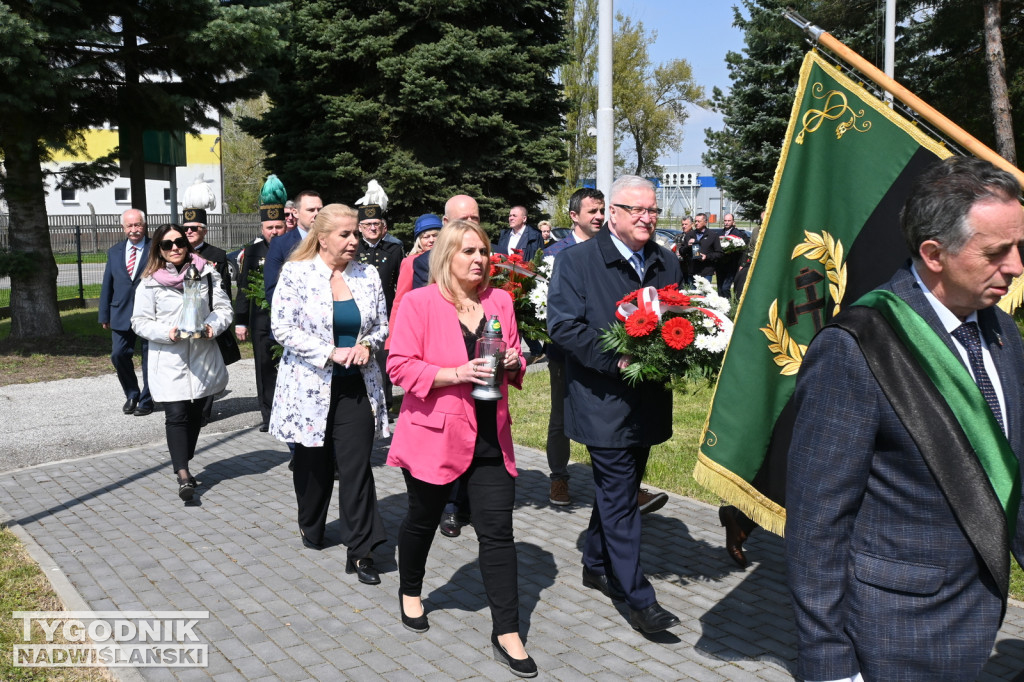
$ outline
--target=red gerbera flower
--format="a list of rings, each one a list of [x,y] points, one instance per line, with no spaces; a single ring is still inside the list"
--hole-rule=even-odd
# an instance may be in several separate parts
[[[690,297],[675,290],[666,288],[659,290],[659,299],[662,304],[676,306],[688,306],[690,303]]]
[[[677,317],[669,320],[663,324],[661,331],[662,337],[668,346],[676,350],[682,350],[691,344],[694,339],[694,329],[692,324],[686,319],[682,317]]]
[[[507,261],[511,264],[516,264],[521,265],[524,261],[520,251],[516,250],[516,252],[508,256]]]
[[[498,268],[492,265],[490,268],[490,277],[493,278],[497,275],[498,271]]]
[[[639,309],[627,318],[625,322],[625,329],[630,336],[638,338],[646,336],[656,329],[658,322],[657,316],[650,312]]]

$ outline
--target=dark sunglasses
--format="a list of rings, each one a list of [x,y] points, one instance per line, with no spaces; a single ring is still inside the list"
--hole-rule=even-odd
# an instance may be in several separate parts
[[[197,232],[201,229],[204,229],[203,226],[193,225],[188,225],[183,228],[185,232],[193,231]]]
[[[189,242],[185,237],[180,237],[173,240],[168,239],[162,240],[159,244],[161,250],[168,251],[172,249],[172,247],[176,247],[180,249],[187,249]]]

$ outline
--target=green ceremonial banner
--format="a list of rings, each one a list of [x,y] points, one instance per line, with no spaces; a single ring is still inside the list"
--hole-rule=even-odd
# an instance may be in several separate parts
[[[816,51],[805,56],[793,110],[760,236],[706,424],[694,476],[701,483],[767,529],[781,536],[785,523],[785,467],[793,417],[790,402],[803,355],[814,334],[840,310],[885,281],[910,257],[898,226],[898,215],[913,181],[926,167],[951,153],[823,59]]]

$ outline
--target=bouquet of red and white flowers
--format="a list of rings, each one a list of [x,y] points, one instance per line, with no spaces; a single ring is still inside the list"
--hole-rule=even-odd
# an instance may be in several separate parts
[[[631,362],[623,371],[624,378],[632,385],[645,381],[666,382],[674,378],[694,379],[699,378],[710,380],[717,374],[733,328],[732,322],[727,316],[729,302],[716,294],[708,281],[697,277],[694,291],[682,293],[675,284],[658,289],[649,287],[632,292],[617,303],[616,319],[620,320],[601,333],[602,350],[630,356]]]
[[[720,245],[724,253],[728,254],[740,251],[746,249],[747,245],[744,239],[737,235],[721,235],[719,238]]]
[[[491,275],[490,286],[506,290],[512,297],[519,333],[522,338],[550,342],[546,329],[546,314],[548,279],[551,271],[550,262],[544,260],[540,250],[531,262],[524,259],[521,251],[514,249],[512,255],[494,254],[490,255],[491,267]]]

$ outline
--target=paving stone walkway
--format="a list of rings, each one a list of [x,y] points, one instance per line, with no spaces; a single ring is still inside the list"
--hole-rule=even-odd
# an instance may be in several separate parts
[[[179,502],[164,443],[0,473],[0,519],[16,528],[72,610],[207,610],[210,615],[195,631],[209,647],[209,667],[112,669],[121,680],[516,680],[492,658],[489,643],[490,621],[476,560],[477,544],[471,527],[455,540],[437,536],[428,565],[424,594],[431,627],[423,636],[406,631],[398,618],[395,538],[407,504],[400,471],[383,465],[386,442],[373,453],[378,496],[389,539],[376,553],[383,580],[381,586],[363,586],[344,572],[345,549],[337,543],[337,514],[330,516],[328,533],[334,544],[320,553],[304,549],[298,537],[287,449],[266,434],[248,429],[202,437],[192,471],[203,483],[193,504]],[[627,609],[580,585],[580,546],[590,514],[592,479],[588,467],[572,465],[574,506],[560,509],[547,504],[546,460],[541,452],[517,447],[519,467],[515,527],[519,556],[522,632],[545,680],[790,680],[795,662],[794,629],[786,590],[781,538],[759,531],[747,544],[751,567],[741,572],[728,561],[714,507],[674,495],[662,511],[645,517],[642,563],[654,582],[660,602],[683,619],[680,628],[647,638],[629,628]],[[1010,680],[1024,668],[1024,607],[1013,603],[982,680]]]

